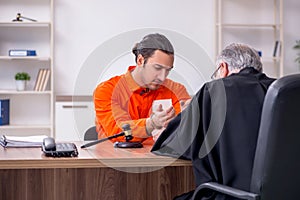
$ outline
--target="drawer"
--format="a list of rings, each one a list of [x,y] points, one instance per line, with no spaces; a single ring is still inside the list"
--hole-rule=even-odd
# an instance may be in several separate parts
[[[83,141],[84,133],[88,128],[94,125],[95,117],[94,105],[92,101],[85,101],[71,102],[66,101],[62,102],[55,102],[55,137],[57,141]]]

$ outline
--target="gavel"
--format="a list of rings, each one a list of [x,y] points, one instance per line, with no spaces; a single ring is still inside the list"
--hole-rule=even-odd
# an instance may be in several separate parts
[[[101,139],[85,144],[80,147],[83,148],[89,147],[94,145],[105,141],[111,139],[116,138],[121,136],[125,136],[125,142],[116,142],[114,143],[114,147],[123,148],[139,148],[143,147],[142,143],[138,142],[130,142],[133,138],[130,126],[129,124],[124,124],[123,123],[122,128],[123,131],[121,132],[108,137]]]
[[[21,19],[25,19],[31,21],[36,22],[37,20],[22,16],[21,17],[21,13],[17,13],[16,18],[16,19],[11,20],[14,22],[22,22],[23,20]]]

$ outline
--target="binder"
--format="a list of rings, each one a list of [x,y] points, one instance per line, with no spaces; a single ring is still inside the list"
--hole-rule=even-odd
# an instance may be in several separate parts
[[[36,56],[36,51],[34,50],[23,50],[16,49],[12,50],[9,50],[9,56],[17,56],[15,57],[22,56]]]
[[[0,99],[0,125],[8,125],[9,123],[9,114],[10,100],[8,99]]]

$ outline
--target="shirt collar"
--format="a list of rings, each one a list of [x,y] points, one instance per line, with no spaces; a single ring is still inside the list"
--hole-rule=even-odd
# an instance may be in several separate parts
[[[249,73],[254,74],[260,73],[257,71],[259,70],[254,69],[256,68],[250,67],[246,67],[242,69],[241,69],[239,73],[242,74],[251,74]]]
[[[142,88],[137,84],[133,78],[131,72],[137,67],[135,66],[130,66],[129,65],[128,70],[125,75],[125,79],[130,90],[133,92],[138,90]]]

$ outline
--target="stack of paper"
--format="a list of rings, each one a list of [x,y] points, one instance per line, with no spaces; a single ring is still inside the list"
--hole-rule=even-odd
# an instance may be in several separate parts
[[[0,139],[0,145],[2,145],[4,147],[41,147],[44,138],[49,137],[45,135],[29,136],[8,136],[2,135]]]

